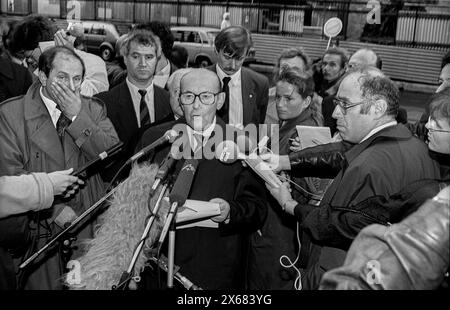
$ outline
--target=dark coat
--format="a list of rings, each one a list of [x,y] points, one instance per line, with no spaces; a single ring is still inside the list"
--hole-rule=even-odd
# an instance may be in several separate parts
[[[295,208],[295,213],[301,224],[302,229],[308,233],[317,245],[323,246],[317,262],[313,259],[309,268],[309,274],[303,278],[310,288],[317,287],[322,272],[342,264],[345,257],[345,252],[360,230],[366,226],[375,223],[386,224],[391,221],[391,214],[389,209],[372,208],[358,209],[356,206],[367,198],[378,195],[387,197],[399,191],[411,182],[422,179],[439,179],[438,165],[429,157],[427,147],[423,142],[412,136],[411,132],[401,124],[382,130],[360,144],[353,146],[345,155],[346,163],[326,192],[319,207],[299,205]]]
[[[196,200],[208,201],[214,198],[222,198],[230,204],[230,220],[228,224],[220,223],[218,228],[193,227],[181,229],[176,231],[175,258],[175,264],[180,266],[180,272],[195,284],[205,289],[243,289],[245,284],[245,270],[247,262],[248,240],[250,233],[255,231],[261,227],[267,215],[266,195],[264,185],[260,178],[248,168],[243,167],[239,161],[229,164],[225,164],[215,159],[201,159],[198,166],[188,198]],[[155,140],[146,138],[161,136],[168,128],[155,127],[148,130],[143,137],[143,146],[147,145]],[[217,117],[217,125],[225,128],[224,122]],[[180,168],[183,161],[181,159],[176,168]],[[181,123],[185,120],[181,119],[176,123]],[[154,130],[159,130],[158,134],[154,134]]]
[[[82,108],[76,119],[66,128],[63,146],[60,141],[50,116],[39,94],[40,83],[36,82],[31,86],[26,95],[3,102],[0,106],[0,144],[2,148],[0,155],[0,175],[17,175],[32,172],[50,172],[81,167],[101,153],[119,142],[116,132],[111,122],[106,116],[105,107],[99,102],[90,98],[82,97]],[[56,199],[52,208],[39,212],[40,220],[47,220],[51,222],[64,205],[69,205],[79,215],[88,208],[102,196],[104,191],[103,183],[99,176],[96,174],[89,177],[84,188],[69,201],[63,201]],[[27,288],[38,289],[52,289],[61,288],[59,260],[57,256],[51,254],[41,256],[36,262],[39,267],[34,270],[27,283]],[[45,239],[40,239],[38,245],[39,249],[45,243]],[[41,235],[49,232],[45,229],[41,229]],[[87,230],[85,237],[93,237]]]
[[[263,124],[265,120],[269,96],[269,84],[268,79],[264,76],[242,66],[241,71],[241,83],[243,107],[243,125],[245,126],[249,124]],[[216,65],[213,65],[207,68],[216,73]],[[232,104],[230,101],[230,107]]]
[[[30,72],[24,67],[13,62],[6,56],[0,56],[0,102],[16,96],[24,95],[33,82],[32,76]]]
[[[107,110],[108,117],[113,124],[118,134],[120,139],[124,144],[122,151],[118,155],[114,157],[114,162],[105,171],[102,176],[105,181],[109,182],[124,163],[133,155],[137,144],[142,134],[148,128],[139,128],[130,92],[126,82],[125,81],[108,91],[94,96],[105,103]],[[164,89],[154,85],[154,98],[155,122],[149,126],[154,125],[163,120],[168,120],[173,119],[173,114],[170,106],[169,95]]]

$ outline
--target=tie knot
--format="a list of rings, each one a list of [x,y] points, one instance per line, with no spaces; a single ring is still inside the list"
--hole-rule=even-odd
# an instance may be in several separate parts
[[[231,77],[225,77],[222,79],[223,85],[224,87],[228,85],[231,79]]]
[[[147,91],[145,90],[141,90],[143,89],[139,90],[138,91],[142,98],[143,97],[146,95]]]

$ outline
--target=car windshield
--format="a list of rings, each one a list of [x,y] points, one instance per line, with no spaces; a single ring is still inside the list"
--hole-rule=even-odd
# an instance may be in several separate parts
[[[209,31],[211,32],[207,32],[208,41],[209,41],[211,45],[212,43],[213,45],[215,38],[219,32],[220,31]]]

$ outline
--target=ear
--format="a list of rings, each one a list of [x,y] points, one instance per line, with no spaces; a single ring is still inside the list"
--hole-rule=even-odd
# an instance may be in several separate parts
[[[47,86],[47,82],[48,78],[47,77],[43,71],[39,71],[38,73],[38,77],[40,81],[42,86],[46,87]]]
[[[312,102],[312,97],[310,96],[306,96],[308,97],[304,100],[305,102],[305,108],[309,107],[310,106]]]
[[[384,116],[388,108],[387,102],[385,100],[379,99],[375,101],[375,102],[373,105],[373,110],[376,116],[379,117]]]
[[[216,109],[219,110],[221,109],[224,103],[226,95],[224,92],[219,93],[216,97]]]

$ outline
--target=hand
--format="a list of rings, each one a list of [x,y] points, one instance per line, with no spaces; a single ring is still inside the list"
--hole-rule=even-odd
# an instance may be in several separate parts
[[[215,199],[211,199],[210,202],[217,203],[218,203],[220,208],[221,214],[210,219],[213,220],[213,221],[218,223],[226,221],[228,218],[228,222],[229,220],[230,206],[228,202],[220,198],[213,198]]]
[[[61,29],[56,32],[54,36],[55,45],[58,46],[65,46],[71,49],[75,48],[74,47],[73,44],[73,40],[69,40],[71,39],[71,36],[66,33],[66,31]]]
[[[63,83],[58,81],[54,81],[51,85],[50,89],[55,100],[62,112],[67,117],[72,120],[74,116],[78,115],[81,109],[81,103],[80,88],[77,88],[73,91]]]
[[[290,182],[283,182],[278,188],[274,187],[273,188],[270,184],[266,183],[266,186],[269,191],[282,207],[284,206],[287,201],[293,200],[291,193],[291,189],[289,183]]]
[[[277,173],[283,170],[290,170],[290,166],[289,157],[286,155],[280,155],[282,156],[275,154],[268,153],[264,154],[259,155],[261,158],[269,167],[271,169],[276,173]]]
[[[296,152],[301,150],[302,149],[299,137],[298,136],[294,139],[290,139],[291,144],[290,149],[292,152]]]
[[[84,183],[82,180],[75,176],[69,175],[73,172],[73,168],[62,171],[56,171],[48,174],[48,175],[53,185],[53,190],[54,196],[61,195],[64,193],[64,198],[68,198],[74,194],[78,189],[79,185],[83,185]]]

